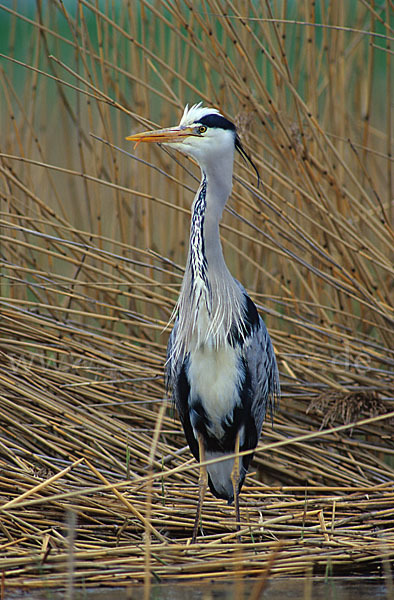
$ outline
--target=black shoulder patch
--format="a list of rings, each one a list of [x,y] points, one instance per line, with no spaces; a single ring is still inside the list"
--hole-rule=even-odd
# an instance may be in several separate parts
[[[246,302],[245,311],[245,315],[246,319],[252,328],[258,326],[259,322],[259,317],[257,309],[255,305],[248,295],[246,293],[245,296]]]
[[[200,123],[208,127],[214,128],[218,128],[235,131],[236,129],[235,125],[230,121],[221,115],[217,114],[209,114],[199,119],[198,123]]]
[[[244,297],[245,302],[243,314],[243,320],[240,328],[235,327],[233,326],[229,334],[228,342],[233,346],[237,344],[242,344],[245,338],[250,336],[253,329],[259,326],[259,315],[256,307],[250,298],[245,292]]]

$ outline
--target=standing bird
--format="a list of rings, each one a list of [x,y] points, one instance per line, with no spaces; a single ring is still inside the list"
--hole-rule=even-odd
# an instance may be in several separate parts
[[[125,139],[137,142],[158,142],[194,158],[200,166],[202,178],[192,206],[189,251],[185,273],[177,306],[177,316],[167,349],[167,378],[191,452],[200,463],[199,498],[192,539],[196,540],[203,501],[208,483],[213,496],[235,503],[237,526],[239,531],[239,494],[260,435],[267,407],[272,411],[279,394],[279,377],[274,351],[267,329],[254,304],[241,284],[231,276],[224,259],[219,234],[219,225],[225,205],[232,188],[234,153],[236,149],[254,165],[243,149],[234,124],[212,108],[202,107],[201,103],[185,109],[179,125],[171,128],[131,135]],[[239,451],[253,451],[239,457]]]

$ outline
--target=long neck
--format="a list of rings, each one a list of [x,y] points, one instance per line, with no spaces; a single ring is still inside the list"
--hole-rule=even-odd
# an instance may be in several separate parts
[[[235,331],[243,336],[244,290],[231,275],[224,260],[219,233],[219,225],[226,202],[231,191],[232,183],[233,153],[223,157],[212,157],[208,164],[200,164],[202,172],[202,179],[192,207],[189,253],[181,291],[176,308],[177,316],[176,331],[171,348],[171,358],[175,363],[202,346],[217,349],[230,344]]]
[[[231,191],[232,183],[232,162],[224,165],[215,163],[215,166],[208,169],[202,168],[202,179],[192,207],[192,215],[190,233],[189,255],[187,268],[190,272],[192,286],[205,286],[208,292],[211,285],[210,278],[232,279],[224,260],[219,232],[219,225],[226,202]]]
[[[224,260],[219,233],[219,224],[226,201],[231,190],[232,163],[221,169],[219,164],[212,170],[202,168],[202,180],[194,201],[192,213],[189,254],[180,296],[177,305],[178,319],[176,341],[172,349],[173,356],[178,359],[202,345],[218,348],[228,344],[231,333],[235,329],[242,330],[242,321],[244,300],[242,289],[231,275]]]

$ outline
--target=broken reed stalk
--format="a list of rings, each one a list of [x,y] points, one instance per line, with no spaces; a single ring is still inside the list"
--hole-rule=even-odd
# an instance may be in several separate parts
[[[394,551],[392,510],[393,502],[392,336],[390,190],[389,130],[391,94],[388,20],[363,2],[349,12],[340,2],[283,8],[280,2],[260,4],[206,0],[204,13],[193,3],[119,4],[114,10],[83,0],[75,15],[58,1],[28,15],[3,5],[0,16],[8,19],[9,47],[0,69],[2,136],[0,155],[1,318],[0,323],[0,462],[2,591],[22,584],[28,588],[67,586],[70,554],[64,515],[71,508],[77,516],[73,553],[72,587],[144,582],[147,597],[152,580],[216,579],[324,573],[329,563],[333,573],[390,573]],[[180,289],[191,200],[197,185],[195,165],[158,148],[139,149],[137,157],[123,140],[130,130],[177,123],[184,103],[198,101],[218,107],[236,123],[243,142],[259,167],[263,188],[256,189],[254,175],[244,163],[236,162],[233,193],[222,223],[223,245],[232,273],[246,282],[270,329],[279,359],[282,385],[281,411],[275,415],[273,430],[267,424],[241,499],[242,543],[237,543],[231,510],[207,494],[202,517],[204,535],[193,548],[189,545],[195,510],[197,470],[172,407],[166,406],[163,373],[168,322]],[[277,554],[275,538],[283,544]]]

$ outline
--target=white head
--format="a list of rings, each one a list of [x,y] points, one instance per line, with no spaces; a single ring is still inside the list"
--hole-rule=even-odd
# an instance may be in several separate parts
[[[223,158],[233,159],[237,138],[235,125],[230,121],[221,115],[217,109],[204,107],[199,103],[190,107],[186,106],[182,117],[178,126],[161,130],[132,135],[125,139],[138,142],[159,142],[164,144],[196,159],[202,168],[216,159]]]
[[[244,150],[237,134],[235,125],[221,114],[217,109],[205,107],[200,103],[190,107],[186,106],[178,126],[160,130],[140,133],[129,136],[125,139],[137,142],[136,146],[141,142],[158,142],[175,149],[194,158],[204,171],[215,165],[226,164],[228,172],[231,178],[234,153],[235,148],[250,162],[258,175],[256,167]]]
[[[206,107],[202,107],[201,103],[193,105],[190,109],[187,104],[178,127],[182,131],[188,131],[192,134],[188,136],[168,145],[183,153],[195,158],[202,168],[206,167],[210,164],[223,160],[233,160],[237,137],[235,125],[227,119],[216,109]]]

